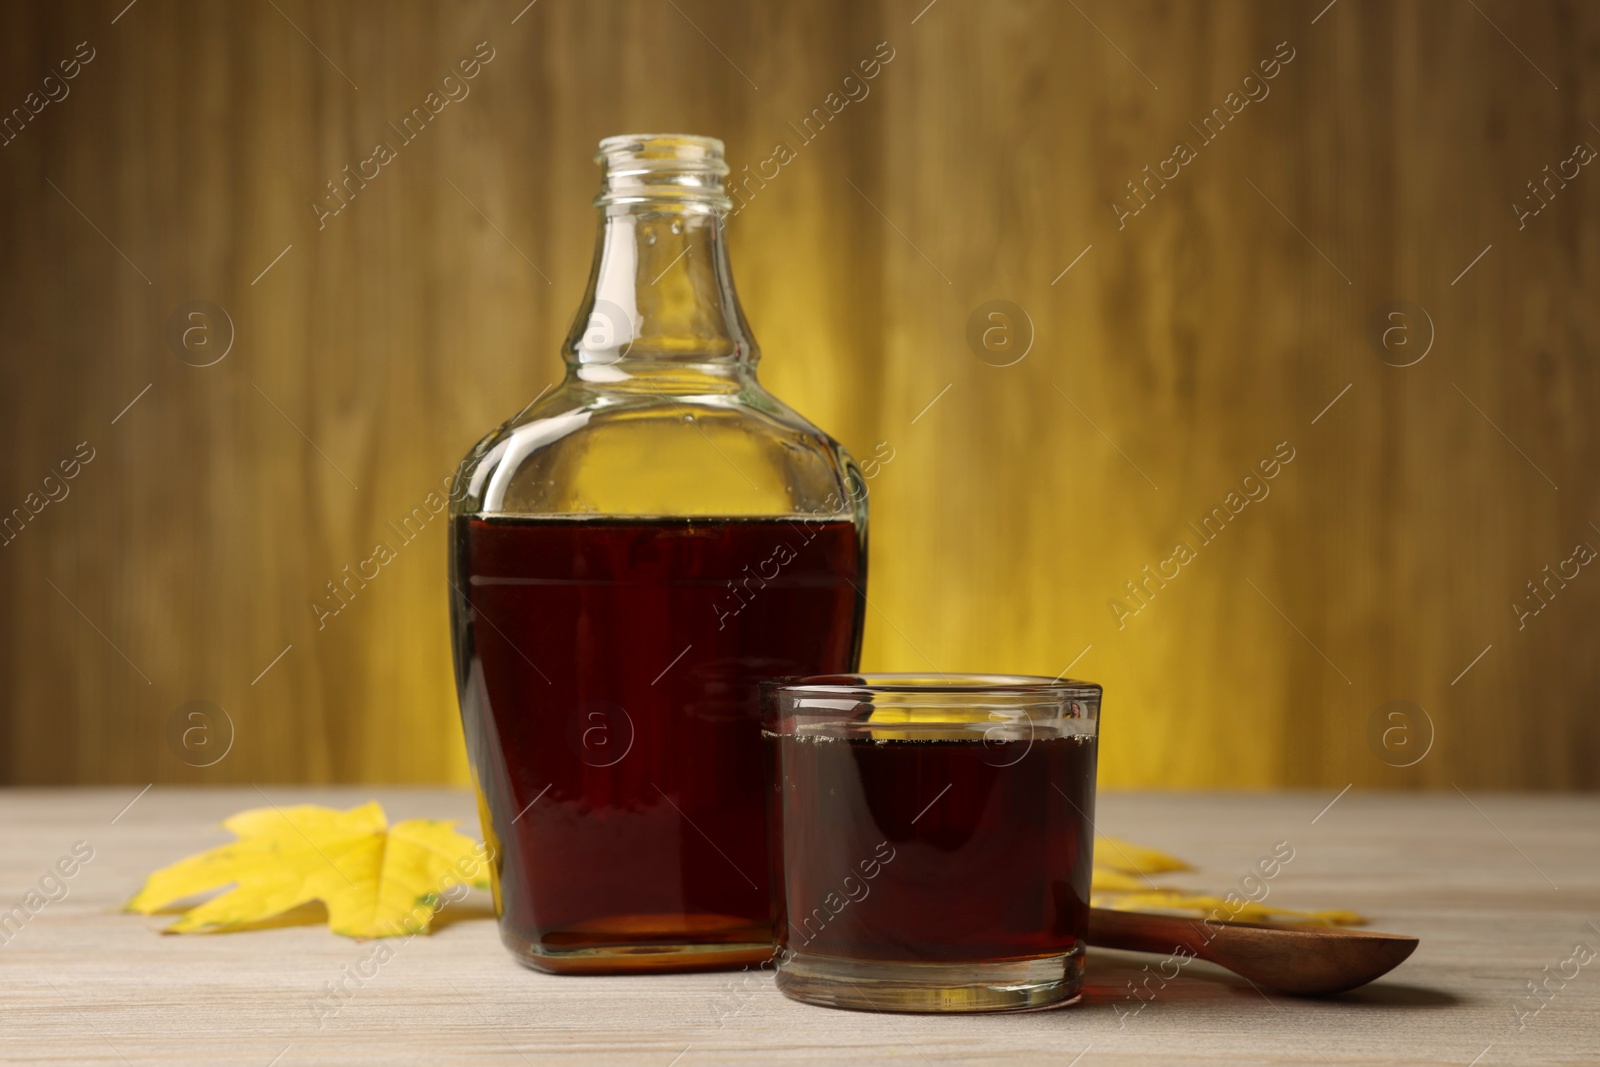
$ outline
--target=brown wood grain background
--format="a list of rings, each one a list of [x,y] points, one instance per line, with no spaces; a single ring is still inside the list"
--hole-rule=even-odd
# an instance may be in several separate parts
[[[405,544],[392,532],[476,439],[559,376],[557,348],[584,285],[593,240],[594,142],[617,131],[691,131],[724,137],[735,169],[792,152],[732,223],[734,268],[772,388],[864,458],[885,441],[894,458],[875,473],[867,665],[893,669],[1063,671],[1106,684],[1102,781],[1112,785],[1594,788],[1600,781],[1600,581],[1576,547],[1600,546],[1595,348],[1600,318],[1600,167],[1576,163],[1576,145],[1600,146],[1600,8],[1575,2],[1068,3],[895,0],[775,5],[680,0],[313,4],[301,0],[34,2],[0,9],[0,110],[22,109],[0,145],[0,515],[21,508],[0,549],[0,782],[464,781],[447,639],[442,519]],[[319,219],[313,204],[483,43],[493,58],[338,214]],[[170,741],[173,716],[194,699],[226,709],[232,745],[212,767],[188,766]],[[311,603],[382,539],[399,557],[319,631]],[[168,323],[191,300],[225,310],[204,337],[227,356],[203,368],[177,358]],[[977,358],[968,321],[989,300],[1015,303],[1014,366]],[[1193,156],[1138,203],[1126,184],[1162,167],[1182,142]],[[1135,600],[1124,587],[1170,559],[1184,537],[1194,556]],[[1241,483],[1280,447],[1294,455],[1269,482]],[[1190,529],[1217,507],[1229,520],[1210,544]],[[858,64],[891,53],[868,82]]]

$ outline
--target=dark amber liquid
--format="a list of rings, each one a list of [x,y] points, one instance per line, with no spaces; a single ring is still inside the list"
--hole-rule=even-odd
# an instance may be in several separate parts
[[[779,765],[771,806],[776,832],[782,831],[783,892],[775,914],[778,939],[788,950],[864,960],[946,962],[1014,960],[1069,953],[1082,944],[1087,931],[1096,741],[1091,737],[1058,736],[1028,740],[918,740],[864,737],[855,732],[767,736]]]
[[[864,561],[860,536],[850,522],[761,519],[465,519],[454,530],[458,674],[469,753],[484,804],[485,836],[499,844],[497,898],[503,939],[525,963],[555,971],[613,971],[730,965],[766,958],[771,941],[764,761],[756,685],[766,677],[854,671],[859,651]]]

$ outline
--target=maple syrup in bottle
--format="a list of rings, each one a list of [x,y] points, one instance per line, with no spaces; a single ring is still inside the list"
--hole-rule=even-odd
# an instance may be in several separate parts
[[[481,441],[464,461],[452,499],[450,604],[461,710],[503,940],[521,963],[556,973],[614,973],[740,966],[771,957],[770,876],[758,683],[771,677],[855,670],[865,599],[866,500],[862,476],[843,448],[762,388],[755,375],[758,351],[734,293],[724,240],[726,166],[719,140],[681,135],[636,135],[601,141],[600,233],[588,289],[564,346],[566,380]]]

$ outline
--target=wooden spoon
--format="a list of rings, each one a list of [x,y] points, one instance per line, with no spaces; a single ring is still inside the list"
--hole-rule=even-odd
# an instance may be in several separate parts
[[[1350,990],[1378,978],[1405,960],[1419,944],[1415,937],[1334,927],[1309,927],[1205,920],[1153,913],[1090,908],[1088,943],[1095,946],[1168,955],[1189,953],[1230,970],[1258,986],[1299,995],[1326,995]]]

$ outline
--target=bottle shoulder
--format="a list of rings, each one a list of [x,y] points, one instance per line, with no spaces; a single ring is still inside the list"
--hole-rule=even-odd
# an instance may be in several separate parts
[[[582,368],[589,374],[571,373],[563,384],[482,439],[462,462],[453,499],[456,514],[675,516],[679,515],[754,516],[801,514],[849,518],[865,528],[865,485],[853,459],[839,443],[759,385],[753,374],[693,376],[680,369],[670,377],[594,374],[595,368]]]

